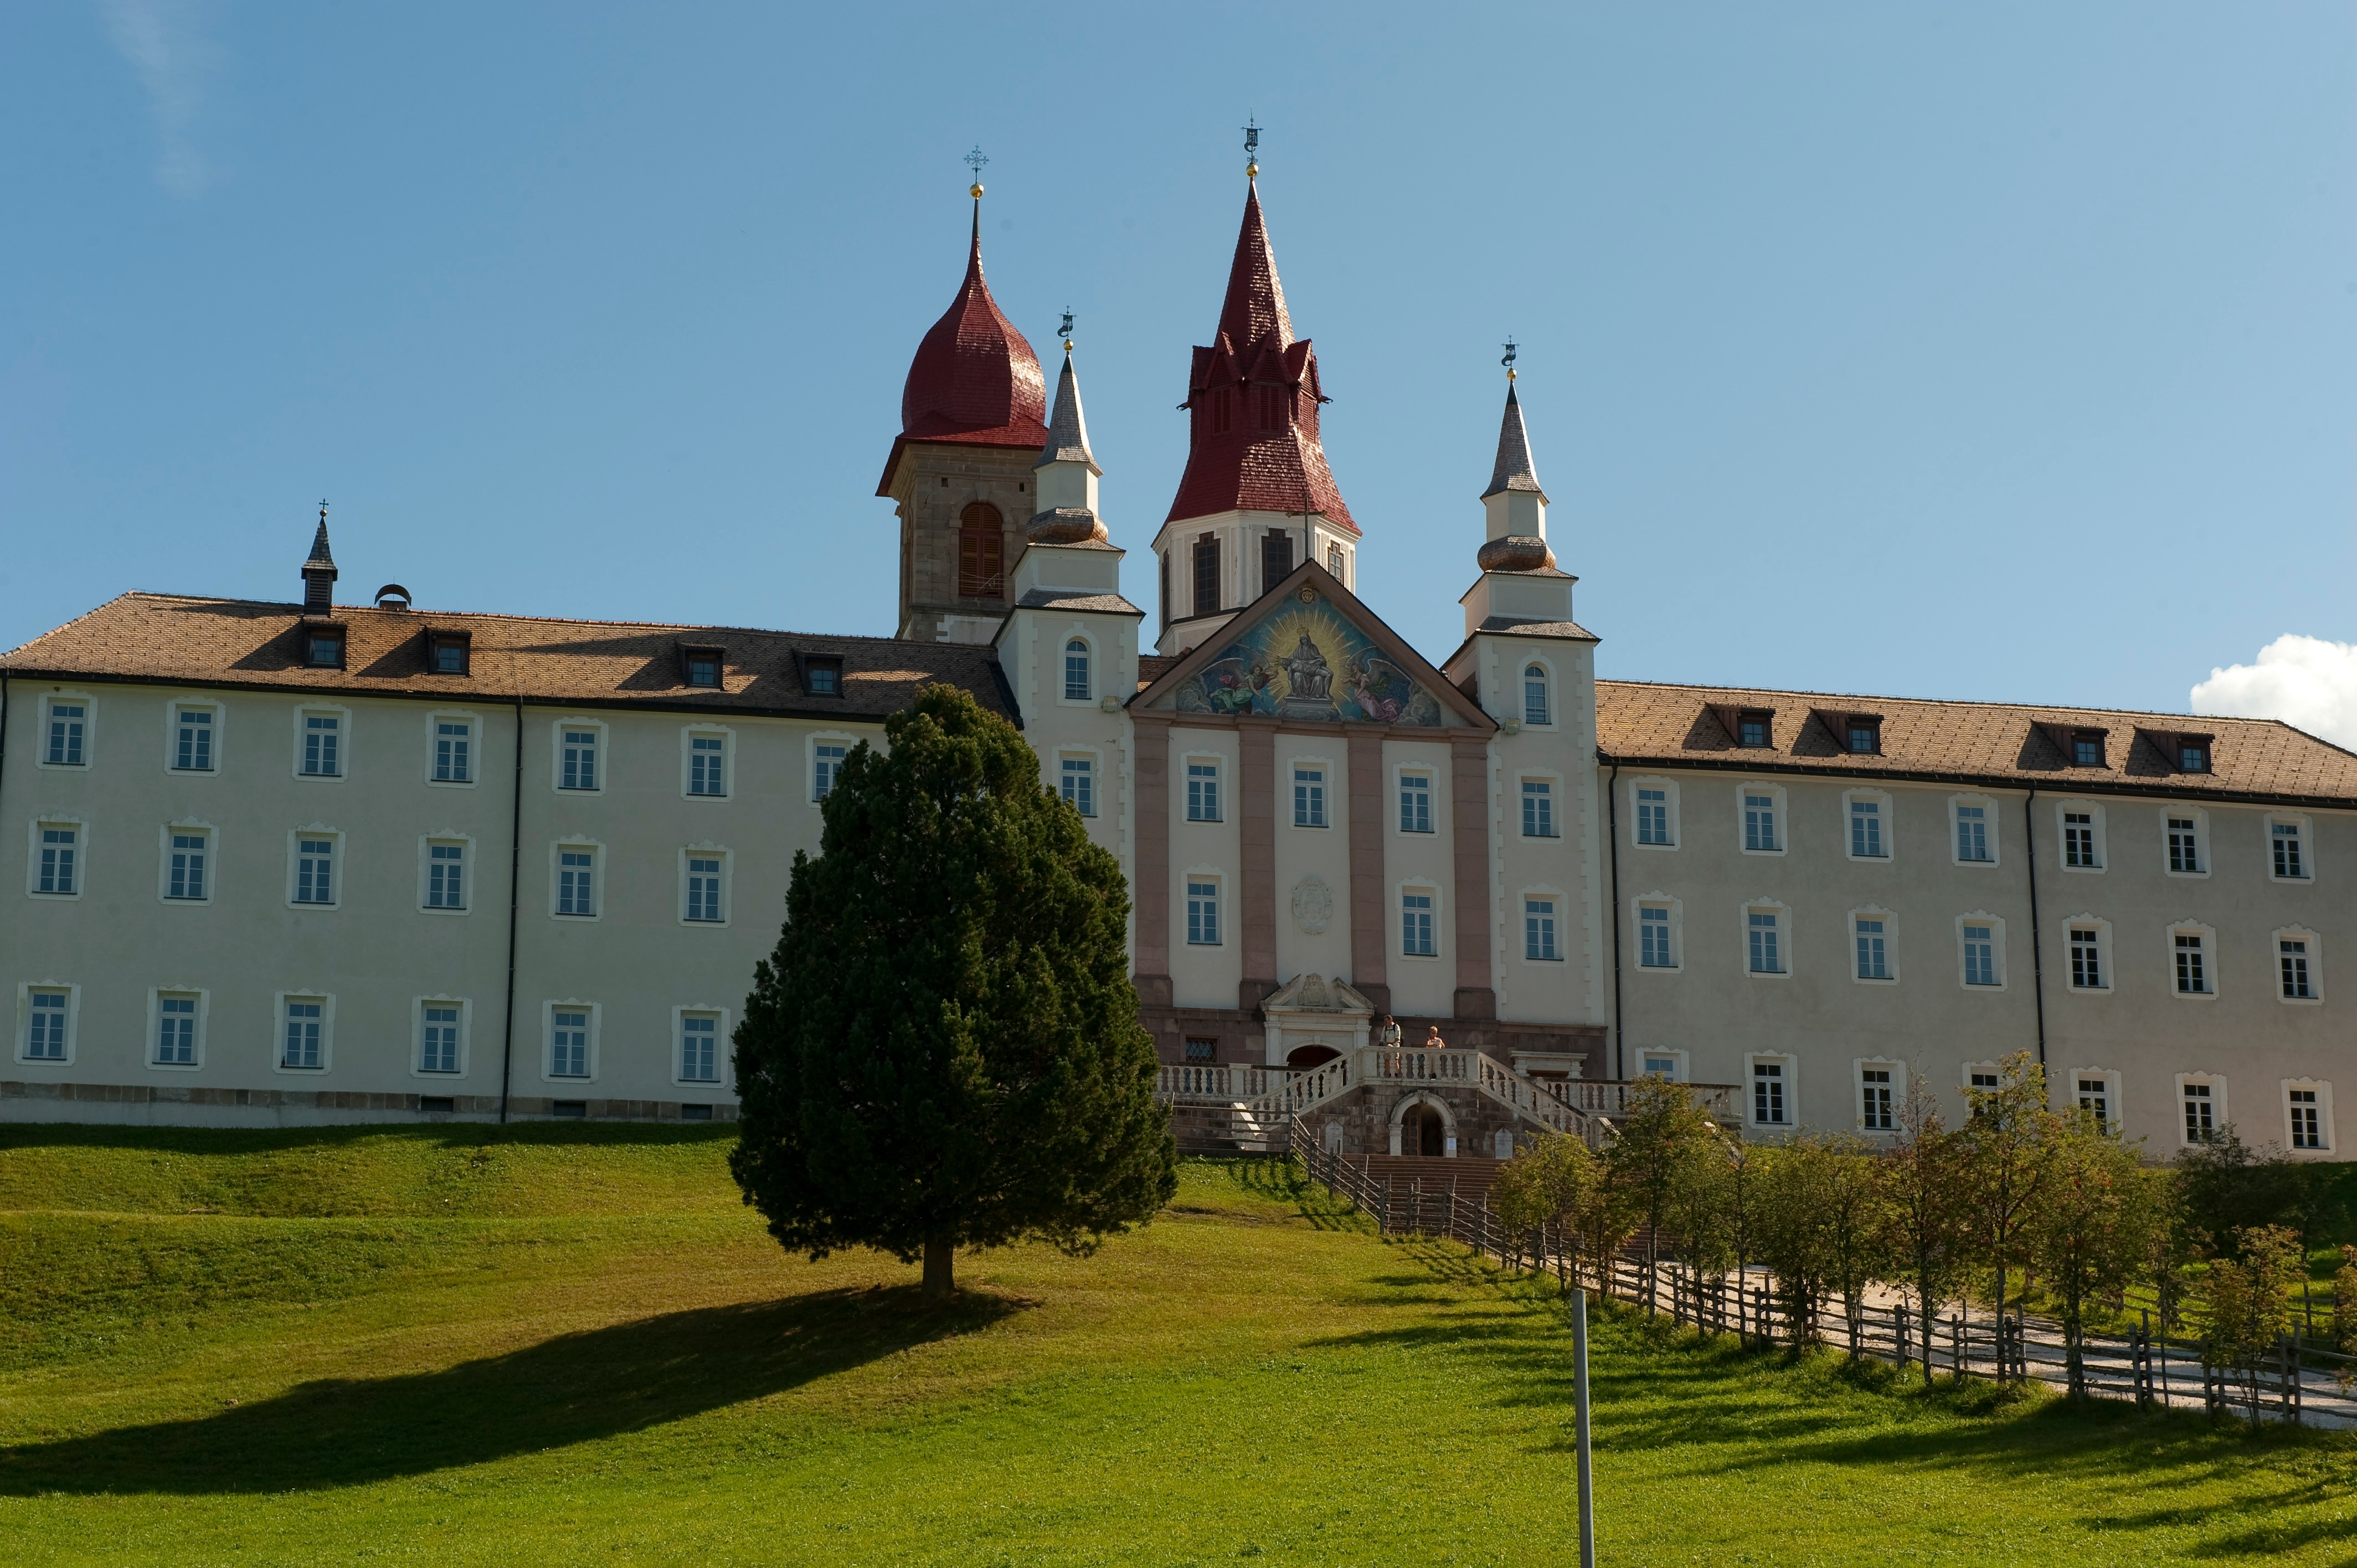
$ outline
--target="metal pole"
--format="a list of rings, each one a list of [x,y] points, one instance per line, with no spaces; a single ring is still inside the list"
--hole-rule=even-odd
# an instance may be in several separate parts
[[[1574,1292],[1572,1315],[1577,1437],[1579,1553],[1580,1568],[1595,1568],[1587,1326],[1587,1293],[1583,1290]]]

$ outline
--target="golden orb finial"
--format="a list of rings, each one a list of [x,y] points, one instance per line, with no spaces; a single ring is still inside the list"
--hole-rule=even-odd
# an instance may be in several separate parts
[[[1248,162],[1246,172],[1248,178],[1256,178],[1259,170],[1257,161]]]
[[[970,197],[978,199],[985,194],[985,188],[981,183],[977,182],[970,187],[969,193]]]

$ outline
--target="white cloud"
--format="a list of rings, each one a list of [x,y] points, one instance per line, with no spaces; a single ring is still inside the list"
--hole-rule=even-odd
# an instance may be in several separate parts
[[[213,181],[213,170],[191,140],[191,132],[203,99],[208,81],[221,62],[221,50],[203,31],[199,0],[97,0],[111,40],[135,71],[147,96],[160,138],[156,177],[167,191],[184,199],[199,197]]]
[[[2210,679],[2193,686],[2190,693],[2191,711],[2203,714],[2276,719],[2345,746],[2357,748],[2357,645],[2287,633],[2259,650],[2255,662],[2212,670]]]

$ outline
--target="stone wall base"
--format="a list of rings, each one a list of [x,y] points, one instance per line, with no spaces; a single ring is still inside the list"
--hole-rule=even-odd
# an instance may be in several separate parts
[[[175,1084],[109,1084],[0,1080],[0,1122],[255,1127],[497,1121],[500,1101],[493,1095],[247,1089]],[[515,1096],[509,1101],[509,1121],[573,1120],[681,1122],[688,1104],[707,1104],[711,1122],[734,1122],[738,1112],[735,1102],[588,1099],[566,1101],[553,1098]]]
[[[1512,1066],[1514,1051],[1565,1055],[1583,1061],[1581,1076],[1591,1079],[1609,1077],[1605,1026],[1541,1024],[1480,1018],[1407,1016],[1397,1016],[1404,1046],[1421,1045],[1429,1028],[1437,1026],[1450,1047],[1474,1049]],[[1258,1010],[1140,1006],[1140,1021],[1154,1036],[1159,1060],[1174,1066],[1188,1061],[1185,1047],[1189,1037],[1214,1039],[1214,1063],[1266,1066],[1265,1022]]]

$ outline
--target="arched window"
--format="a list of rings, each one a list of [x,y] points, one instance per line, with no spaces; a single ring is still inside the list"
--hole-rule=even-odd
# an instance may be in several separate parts
[[[959,596],[969,598],[1003,598],[1005,592],[1003,518],[997,508],[986,502],[974,502],[963,510],[959,532]]]
[[[1086,702],[1091,699],[1090,646],[1084,639],[1076,637],[1067,641],[1064,650],[1064,696],[1067,700]]]
[[[1544,667],[1534,662],[1523,671],[1524,693],[1524,724],[1545,725],[1551,723],[1547,676]]]

